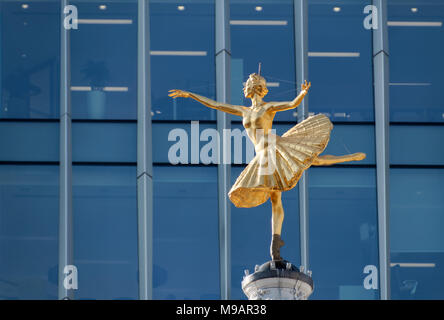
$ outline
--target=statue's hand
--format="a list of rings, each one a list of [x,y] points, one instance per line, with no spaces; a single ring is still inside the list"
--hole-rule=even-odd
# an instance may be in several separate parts
[[[190,97],[190,93],[186,91],[175,89],[171,90],[169,90],[169,96],[173,98],[182,97],[186,98]]]
[[[301,85],[301,89],[303,92],[304,90],[306,94],[311,86],[311,82],[307,83],[306,79],[305,82]]]

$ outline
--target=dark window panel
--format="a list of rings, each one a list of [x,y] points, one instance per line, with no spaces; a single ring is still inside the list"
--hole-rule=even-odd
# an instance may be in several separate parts
[[[0,169],[0,258],[0,299],[57,299],[58,277],[58,226],[59,204],[59,166],[26,166],[2,165]]]
[[[264,100],[269,101],[291,101],[298,95],[295,74],[295,63],[293,1],[249,1],[237,0],[231,1],[230,10],[232,61],[231,59],[232,87],[232,103],[250,106],[252,102],[243,96],[243,84],[248,78],[249,74],[258,72],[258,64],[261,63],[261,75],[265,77],[269,91]],[[275,114],[275,120],[296,120],[295,110]]]
[[[76,299],[138,299],[137,217],[136,166],[109,167],[91,166],[73,166],[73,204],[74,264],[78,270],[78,289],[75,293]]]
[[[166,2],[160,1],[150,1],[150,25],[151,71],[152,115],[154,120],[191,120],[216,120],[216,111],[208,108],[191,99],[178,98],[174,99],[168,97],[168,89],[180,89],[193,92],[215,100],[215,30],[214,1],[189,2],[185,3],[173,1]]]
[[[59,114],[60,30],[60,2],[55,0],[33,2],[24,7],[22,2],[13,1],[1,1],[0,6],[1,10],[0,37],[0,118],[8,118],[23,119],[34,118],[47,119],[58,118]]]
[[[390,163],[398,165],[444,165],[444,150],[442,147],[442,140],[444,136],[444,126],[440,125],[390,125]]]
[[[309,97],[309,111],[317,113],[326,113],[333,121],[374,121],[373,92],[372,47],[372,31],[365,29],[363,23],[365,16],[363,12],[365,6],[372,3],[368,0],[361,0],[357,1],[344,1],[332,3],[325,1],[310,1],[308,9],[309,19],[308,17],[309,74],[312,85]]]
[[[417,300],[428,299],[444,299],[444,290],[440,284],[444,281],[444,240],[442,230],[444,226],[444,199],[442,191],[444,187],[444,169],[390,169],[390,205],[391,209],[390,222],[391,291],[392,299],[413,299]]]
[[[310,227],[310,266],[316,286],[311,299],[379,299],[379,290],[364,288],[364,278],[369,275],[364,273],[364,268],[369,265],[375,266],[379,270],[378,249],[376,174],[374,168],[345,168],[311,167],[309,171]]]
[[[45,161],[54,162],[59,161],[59,122],[8,122],[0,122],[0,161]]]
[[[194,167],[154,167],[154,258],[154,274],[153,295],[155,299],[220,299],[219,270],[218,202],[217,197],[217,169],[213,167],[206,168]]]
[[[388,5],[390,64],[390,120],[402,122],[444,122],[444,92],[442,88],[444,84],[444,62],[442,58],[444,51],[444,30],[443,26],[444,18],[444,3],[440,0],[435,0],[416,2],[405,1],[388,1]]]
[[[73,149],[73,161],[78,162],[130,162],[135,163],[137,160],[137,123],[103,122],[74,122],[72,126],[73,138],[72,137]]]
[[[70,3],[77,7],[80,21],[77,30],[71,29],[71,85],[72,115],[74,119],[136,119],[137,113],[137,1],[114,1],[106,4],[104,9],[102,1],[74,1]],[[108,21],[104,25],[103,21]]]

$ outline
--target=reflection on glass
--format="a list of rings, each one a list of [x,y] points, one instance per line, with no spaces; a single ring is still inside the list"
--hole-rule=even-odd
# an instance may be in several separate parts
[[[59,113],[59,72],[60,50],[60,8],[59,1],[54,0],[50,1],[34,1],[26,6],[17,1],[1,1],[0,6],[1,17],[0,28],[0,111],[0,118],[57,118]]]
[[[231,66],[231,84],[232,92],[231,103],[248,106],[250,102],[243,95],[243,84],[248,78],[249,74],[258,72],[258,63],[262,62],[261,74],[266,79],[269,92],[264,100],[275,101],[292,100],[297,96],[300,85],[296,85],[295,74],[295,67],[293,5],[292,0],[265,1],[232,0],[230,4],[231,46],[232,53]],[[297,120],[296,109],[283,113],[276,114],[275,120]]]
[[[71,93],[73,118],[88,119],[136,119],[137,101],[137,4],[135,0],[129,1],[114,1],[108,4],[104,5],[102,1],[72,1],[71,3],[77,7],[79,16],[78,29],[70,30],[71,42]]]
[[[375,168],[336,168],[316,167],[309,170],[310,244],[310,267],[313,272],[313,280],[317,284],[311,299],[379,299],[379,291],[372,286],[378,284],[369,280],[366,286],[366,277],[373,275],[367,269],[379,269],[378,250],[376,187],[375,182]]]
[[[154,275],[153,294],[155,299],[220,299],[219,270],[218,202],[217,197],[217,169],[213,167],[174,167],[169,166],[154,168]]]
[[[444,199],[442,190],[444,189],[444,169],[390,169],[390,176],[390,239],[391,253],[390,257],[391,263],[391,299],[444,299],[444,290],[442,284],[444,280]]]
[[[371,0],[343,1],[332,3],[320,0],[310,0],[308,10],[308,47],[309,75],[312,86],[309,97],[309,108],[311,112],[324,113],[334,121],[374,121],[373,95],[372,44],[372,31],[365,29],[363,22],[365,16],[363,12],[365,6],[371,4]]]
[[[138,299],[138,267],[137,244],[137,211],[136,188],[136,167],[92,166],[73,166],[73,187],[74,263],[79,271],[78,288],[75,293],[75,299]]]
[[[270,226],[271,214],[271,203],[269,201],[255,208],[237,208],[231,204],[231,265],[232,284],[231,299],[247,299],[241,288],[241,282],[244,275],[244,270],[248,269],[252,274],[256,264],[260,265],[270,260],[269,248],[272,235]],[[282,234],[282,238],[286,244],[281,248],[281,256],[299,267],[300,261],[299,218],[298,185],[295,188],[282,194],[282,200],[285,212]],[[243,168],[239,167],[232,167],[231,174],[232,184],[241,172]]]
[[[58,166],[23,166],[5,165],[0,167],[0,299],[57,299],[58,267],[58,223],[59,201]]]
[[[442,71],[444,67],[444,62],[442,58],[444,53],[444,30],[443,26],[444,18],[444,4],[442,0],[432,0],[425,2],[417,2],[414,6],[411,1],[390,1],[388,3],[388,21],[390,60],[390,120],[404,122],[444,122],[444,92],[442,88],[444,84],[444,76]]]
[[[202,108],[198,103],[190,99],[172,99],[168,97],[168,90],[175,88],[193,92],[215,100],[215,35],[214,1],[207,0],[183,4],[182,2],[157,0],[159,1],[150,1],[150,20],[151,72],[152,114],[153,120],[216,120],[216,110]]]

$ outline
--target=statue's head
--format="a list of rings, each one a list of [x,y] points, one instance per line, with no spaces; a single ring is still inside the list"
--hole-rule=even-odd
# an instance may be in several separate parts
[[[265,78],[259,75],[259,74],[254,73],[249,75],[249,77],[245,84],[244,89],[244,96],[247,98],[253,98],[254,94],[255,94],[259,95],[262,99],[268,92],[268,90],[266,84]]]

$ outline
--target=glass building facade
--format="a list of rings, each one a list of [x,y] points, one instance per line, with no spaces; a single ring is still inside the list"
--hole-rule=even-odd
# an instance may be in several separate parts
[[[236,208],[225,195],[248,161],[247,155],[233,155],[230,164],[204,161],[202,154],[224,129],[243,130],[240,117],[224,116],[189,99],[170,99],[168,90],[176,88],[198,93],[215,100],[248,106],[241,89],[249,74],[256,72],[259,64],[269,87],[268,101],[292,100],[298,93],[304,77],[313,83],[303,107],[279,113],[273,122],[279,135],[310,114],[324,113],[335,124],[325,154],[367,153],[366,160],[327,167],[311,167],[297,186],[284,194],[283,258],[312,270],[315,287],[312,299],[444,299],[444,195],[444,27],[444,3],[440,0],[337,0],[125,0],[89,1],[83,0],[0,0],[0,299],[246,299],[240,287],[244,271],[269,260],[271,203],[248,209]],[[178,139],[183,139],[190,148],[178,165],[171,162]],[[76,288],[63,286],[65,279],[75,274],[64,269],[66,265],[75,266]],[[244,151],[251,146],[246,138],[241,138]]]

